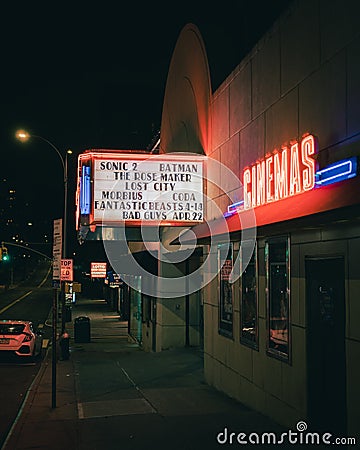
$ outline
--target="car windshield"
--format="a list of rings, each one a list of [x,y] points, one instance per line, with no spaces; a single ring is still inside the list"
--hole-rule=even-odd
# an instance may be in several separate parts
[[[0,336],[1,334],[10,335],[17,335],[21,334],[24,330],[25,326],[24,324],[0,324]]]

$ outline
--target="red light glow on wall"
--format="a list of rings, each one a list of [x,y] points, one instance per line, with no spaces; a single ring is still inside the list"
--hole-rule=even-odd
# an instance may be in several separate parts
[[[300,143],[296,141],[291,143],[290,146],[285,146],[279,151],[277,150],[258,161],[251,166],[244,169],[243,174],[244,198],[244,209],[248,209],[267,204],[308,191],[314,188],[315,182],[315,163],[313,156],[316,151],[316,141],[314,135],[307,135],[302,139]]]

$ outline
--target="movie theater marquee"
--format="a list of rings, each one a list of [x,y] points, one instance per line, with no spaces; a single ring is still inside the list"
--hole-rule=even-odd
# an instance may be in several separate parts
[[[159,157],[132,158],[127,155],[123,157],[109,155],[93,159],[93,216],[95,222],[110,223],[125,221],[130,223],[163,222],[168,224],[191,223],[198,223],[203,221],[204,217],[203,192],[203,158],[169,157],[165,156]]]

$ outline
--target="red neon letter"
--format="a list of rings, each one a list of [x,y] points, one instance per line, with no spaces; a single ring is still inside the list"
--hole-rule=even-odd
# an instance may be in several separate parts
[[[274,197],[275,201],[284,198],[288,196],[287,171],[287,147],[283,147],[281,154],[281,165],[280,162],[280,153],[274,153]]]
[[[265,191],[266,187],[265,180],[265,161],[262,161],[256,164],[256,170],[257,176],[256,180],[257,188],[257,206],[261,205],[265,203]]]
[[[273,196],[271,186],[272,188],[273,174],[273,170],[272,166],[273,162],[273,156],[268,156],[270,157],[267,157],[265,161],[266,161],[266,202],[272,202],[273,200]]]
[[[253,208],[256,207],[256,187],[257,189],[256,182],[256,166],[255,164],[252,168],[252,206]]]
[[[298,143],[297,143],[293,145],[292,144],[290,151],[290,178],[289,191],[289,195],[294,195],[295,193],[295,188],[298,194],[301,190],[300,168],[299,165],[299,154]]]
[[[306,191],[310,190],[314,187],[315,183],[315,160],[309,156],[315,154],[315,141],[314,136],[310,135],[302,140],[301,144],[302,158],[302,162],[305,167],[303,171],[303,190]]]
[[[243,196],[244,200],[244,209],[249,209],[251,206],[251,200],[252,202],[251,196],[251,192],[248,188],[249,183],[250,185],[251,179],[251,175],[250,168],[249,170],[248,168],[244,170],[243,177],[243,192],[244,192]]]

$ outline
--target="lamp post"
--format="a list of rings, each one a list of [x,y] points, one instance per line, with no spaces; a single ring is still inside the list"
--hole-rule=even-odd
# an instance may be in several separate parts
[[[67,226],[67,208],[68,186],[68,156],[73,152],[68,149],[64,158],[56,146],[49,140],[39,135],[29,133],[23,130],[16,131],[16,138],[22,142],[27,142],[29,139],[34,138],[42,140],[54,149],[59,157],[60,158],[63,170],[64,192],[63,228],[62,239],[62,258],[66,258],[67,250],[66,242]],[[52,407],[56,408],[56,362],[57,358],[56,353],[57,327],[57,290],[54,288],[53,309],[53,334],[52,338],[53,342],[52,357]],[[62,334],[65,330],[65,287],[62,281]]]
[[[67,208],[68,186],[68,156],[73,153],[70,149],[66,151],[65,159],[62,155],[56,146],[52,142],[45,138],[39,135],[31,134],[23,130],[16,131],[16,138],[22,142],[27,142],[30,138],[34,138],[39,139],[45,142],[53,148],[56,152],[60,158],[63,170],[64,192],[64,202],[63,225],[62,253],[62,258],[66,258],[66,241],[67,219]]]

